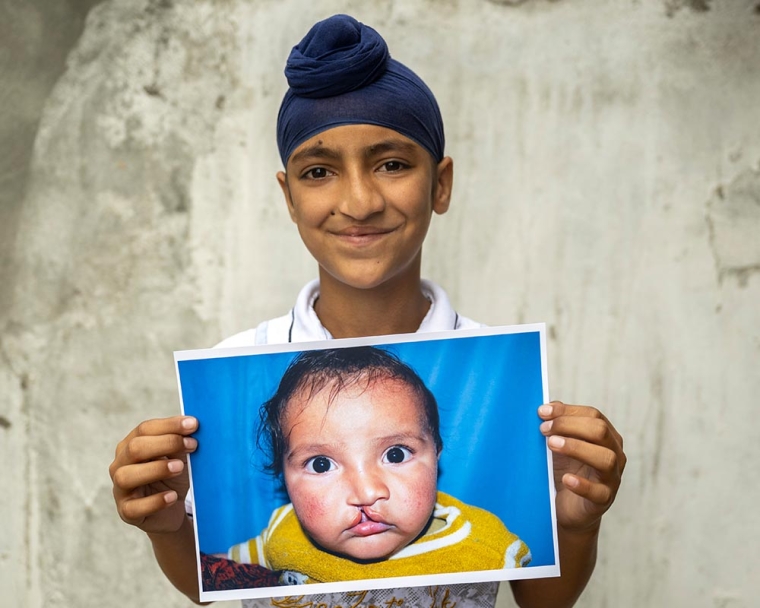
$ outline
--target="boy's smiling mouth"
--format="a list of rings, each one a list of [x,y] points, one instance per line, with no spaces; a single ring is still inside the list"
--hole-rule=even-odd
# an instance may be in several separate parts
[[[355,536],[362,537],[370,536],[384,532],[390,529],[392,525],[385,522],[379,514],[373,513],[368,513],[364,508],[358,510],[356,516],[347,531]]]
[[[342,240],[355,244],[367,244],[378,240],[389,234],[395,232],[396,227],[367,226],[353,225],[337,230],[330,231],[332,234]]]

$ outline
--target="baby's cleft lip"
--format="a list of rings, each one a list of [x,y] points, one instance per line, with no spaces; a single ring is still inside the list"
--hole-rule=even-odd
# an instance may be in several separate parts
[[[368,514],[365,510],[361,509],[357,512],[357,516],[352,524],[347,531],[355,536],[366,537],[381,533],[390,529],[392,525],[385,522],[379,514],[373,513]]]

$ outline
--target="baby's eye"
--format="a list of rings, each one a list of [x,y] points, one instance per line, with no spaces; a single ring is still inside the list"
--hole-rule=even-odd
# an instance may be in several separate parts
[[[394,464],[401,463],[411,457],[412,453],[408,448],[401,446],[393,446],[385,453],[383,457],[383,461],[389,463]]]
[[[309,460],[306,464],[306,468],[309,472],[320,473],[324,473],[332,470],[334,466],[331,460],[326,457],[322,456],[318,456]]]

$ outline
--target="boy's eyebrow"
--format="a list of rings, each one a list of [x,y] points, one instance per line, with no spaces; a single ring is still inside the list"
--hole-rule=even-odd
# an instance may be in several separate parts
[[[411,142],[398,139],[387,139],[373,144],[366,149],[365,155],[369,157],[389,152],[403,152],[408,154],[416,152],[418,145]]]
[[[399,152],[408,154],[412,154],[417,151],[418,145],[412,142],[394,138],[390,138],[373,144],[365,148],[364,153],[365,157],[371,157],[383,154],[389,152]],[[314,144],[303,149],[293,154],[288,163],[298,163],[306,160],[319,159],[338,160],[341,155],[338,151],[324,146],[320,144]]]
[[[322,159],[337,160],[340,156],[340,154],[334,150],[325,147],[319,144],[314,144],[303,149],[293,154],[288,163],[296,163],[301,162],[307,159]]]

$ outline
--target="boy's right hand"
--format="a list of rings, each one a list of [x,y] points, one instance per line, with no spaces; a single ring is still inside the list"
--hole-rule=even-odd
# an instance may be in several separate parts
[[[118,444],[114,460],[109,468],[117,510],[122,520],[149,533],[169,533],[178,531],[186,518],[184,499],[189,488],[189,481],[186,464],[186,455],[197,449],[197,440],[188,436],[198,429],[198,422],[194,417],[176,416],[169,418],[149,420],[141,423]]]

